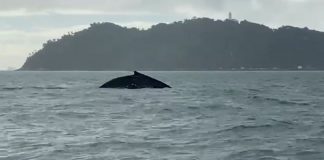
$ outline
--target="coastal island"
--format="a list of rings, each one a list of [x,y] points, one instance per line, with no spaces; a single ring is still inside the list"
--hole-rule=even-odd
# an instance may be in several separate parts
[[[65,35],[58,39],[50,40],[43,44],[43,48],[31,54],[23,65],[19,70],[55,70],[59,71],[64,70],[295,70],[299,69],[314,70],[324,70],[324,33],[306,28],[301,28],[289,26],[283,26],[277,29],[273,29],[264,25],[253,23],[245,20],[239,21],[232,19],[220,20],[216,20],[208,18],[194,18],[169,24],[163,23],[155,25],[148,29],[128,28],[111,23],[94,23],[87,29],[77,32]]]

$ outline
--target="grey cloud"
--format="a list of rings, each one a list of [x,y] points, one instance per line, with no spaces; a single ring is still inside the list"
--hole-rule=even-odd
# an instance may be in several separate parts
[[[324,27],[320,20],[324,18],[322,6],[324,6],[324,0],[50,0],[1,0],[0,11],[6,11],[11,10],[24,9],[28,12],[49,11],[49,13],[72,14],[76,12],[64,12],[64,10],[70,11],[76,10],[80,12],[84,11],[85,15],[91,11],[98,11],[98,13],[113,13],[116,15],[120,14],[132,17],[137,13],[141,15],[146,14],[146,16],[151,17],[156,16],[158,20],[164,17],[167,19],[189,18],[194,15],[199,17],[204,16],[218,19],[219,18],[225,18],[227,12],[232,11],[234,15],[234,17],[240,20],[246,19],[264,24],[277,26],[286,24],[290,25],[307,26],[324,29]],[[61,12],[55,12],[55,10],[59,10]],[[178,11],[180,7],[181,12]]]
[[[3,10],[10,10],[20,8],[25,8],[30,10],[37,9],[62,8],[93,9],[128,9],[135,8],[133,9],[146,8],[150,8],[154,9],[159,8],[165,8],[163,9],[173,8],[173,6],[190,4],[199,7],[204,7],[208,8],[221,9],[227,6],[231,6],[243,7],[251,6],[251,4],[255,3],[259,3],[265,6],[274,6],[278,7],[283,6],[287,4],[302,4],[300,3],[309,4],[324,4],[322,0],[258,0],[117,0],[67,0],[54,0],[50,1],[44,0],[1,0],[0,8]]]
[[[54,0],[50,1],[44,0],[1,0],[1,4],[0,6],[1,10],[9,10],[21,8],[25,8],[29,10],[40,9],[62,8],[91,9],[138,9],[142,8],[149,9],[149,8],[153,9],[160,8],[165,9],[172,8],[179,5],[193,5],[197,7],[211,8],[216,9],[221,9],[227,6],[231,6],[243,7],[251,6],[251,4],[255,3],[259,3],[263,5],[278,6],[282,6],[286,4],[297,4],[303,3],[307,4],[320,3],[324,3],[320,0],[258,0],[117,0],[67,0]]]
[[[31,11],[39,10],[56,9],[82,9],[95,10],[114,11],[119,10],[123,11],[128,10],[137,10],[160,11],[167,11],[171,10],[175,7],[181,5],[193,5],[199,7],[204,7],[213,6],[213,8],[218,8],[225,0],[176,0],[119,0],[68,0],[70,1],[64,0],[54,0],[50,1],[40,0],[1,0],[0,10],[6,10],[25,9]]]
[[[174,12],[177,7],[190,6],[198,10],[201,10],[219,12],[231,10],[235,11],[239,11],[243,14],[253,13],[258,12],[263,14],[267,14],[290,11],[297,8],[301,12],[312,12],[312,9],[319,9],[318,6],[324,6],[324,1],[320,0],[50,0],[1,0],[0,11],[10,10],[25,9],[28,11],[51,10],[59,9],[80,10],[92,10],[110,12],[132,12],[136,11],[141,12],[149,12],[170,13]]]

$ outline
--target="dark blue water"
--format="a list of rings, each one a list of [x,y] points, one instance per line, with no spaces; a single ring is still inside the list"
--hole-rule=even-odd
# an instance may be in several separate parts
[[[324,160],[324,72],[144,72],[172,86],[172,89],[145,89],[137,90],[115,89],[98,89],[100,85],[112,78],[133,73],[129,72],[0,72],[0,159],[7,160],[71,160],[112,160],[116,159],[131,160],[153,159],[168,160],[236,160],[248,159],[259,160]]]

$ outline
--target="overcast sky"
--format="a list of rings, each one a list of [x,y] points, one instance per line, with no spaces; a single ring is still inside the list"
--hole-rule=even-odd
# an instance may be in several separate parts
[[[233,12],[233,18],[240,20],[246,20],[267,25],[274,28],[284,25],[290,25],[300,27],[307,27],[318,30],[324,31],[324,0],[0,0],[0,69],[6,69],[9,67],[19,68],[24,62],[29,53],[41,48],[43,43],[50,39],[57,38],[70,31],[77,31],[88,27],[90,23],[97,22],[111,22],[125,26],[143,28],[147,28],[154,24],[161,22],[169,22],[181,20],[194,17],[208,17],[216,19],[226,19],[229,11]]]

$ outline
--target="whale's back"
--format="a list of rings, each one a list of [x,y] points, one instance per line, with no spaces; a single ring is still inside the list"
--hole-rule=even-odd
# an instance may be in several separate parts
[[[134,74],[135,75],[130,75],[113,79],[102,85],[100,88],[124,88],[131,89],[150,88],[171,88],[170,86],[160,81],[148,76],[141,73],[135,71]]]

